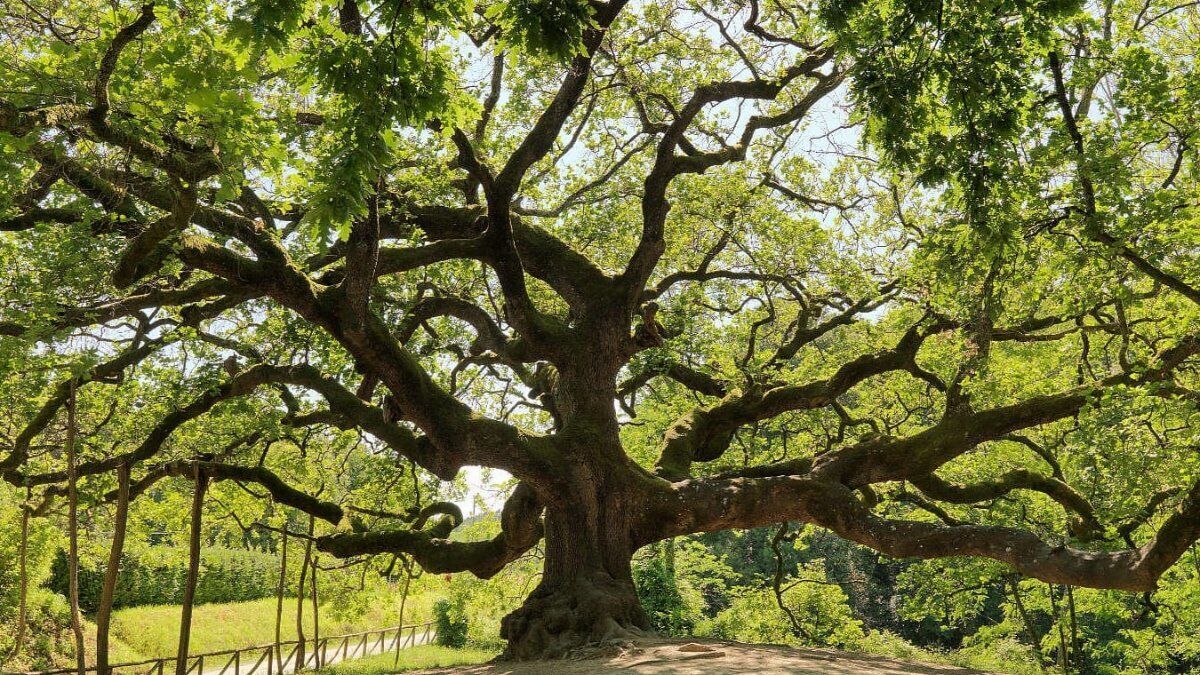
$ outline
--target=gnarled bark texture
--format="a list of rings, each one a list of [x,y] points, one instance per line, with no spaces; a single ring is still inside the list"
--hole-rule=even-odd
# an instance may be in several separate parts
[[[503,619],[501,634],[508,643],[507,656],[519,659],[563,656],[577,647],[633,637],[649,630],[648,620],[637,597],[631,574],[632,551],[629,539],[627,502],[618,497],[594,501],[587,507],[547,513],[544,538],[545,561],[542,580],[521,607]]]

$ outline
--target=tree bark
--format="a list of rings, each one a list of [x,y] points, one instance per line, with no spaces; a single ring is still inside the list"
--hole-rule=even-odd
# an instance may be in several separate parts
[[[412,578],[412,571],[409,564],[402,565],[405,575],[405,580],[401,598],[397,623],[397,635],[395,643],[395,654],[393,664],[394,668],[398,666],[402,642],[402,637],[404,625],[404,613]]]
[[[126,535],[130,494],[130,466],[127,462],[118,468],[118,496],[115,515],[113,536],[96,617],[97,634],[96,639],[96,667],[97,675],[110,675],[109,656],[109,636],[111,619],[116,587],[119,576],[120,558],[122,554]]]
[[[282,650],[282,624],[283,602],[286,585],[287,557],[288,536],[287,523],[285,518],[283,529],[280,569],[277,590],[275,624],[275,656],[277,664],[277,672],[282,675],[284,670],[284,664]]]
[[[319,610],[317,576],[318,568],[315,556],[310,566],[310,582],[311,598],[313,617],[313,633],[314,659],[316,667],[320,668],[324,666],[325,653],[320,644],[319,617]]]
[[[294,671],[298,673],[302,670],[305,662],[305,650],[306,642],[303,624],[303,609],[305,598],[304,592],[308,569],[311,559],[313,541],[312,537],[315,527],[315,519],[310,514],[308,530],[308,538],[306,542],[304,555],[302,562],[297,590],[297,605],[296,616],[297,646],[294,667]]]
[[[545,560],[542,580],[521,607],[503,619],[500,633],[508,642],[505,657],[513,659],[560,658],[582,647],[629,639],[649,631],[649,621],[641,606],[632,580],[631,563],[634,546],[630,538],[631,505],[624,491],[604,488],[601,480],[576,483],[579,488],[572,503],[561,500],[547,511],[545,522]]]
[[[21,524],[21,539],[19,549],[19,580],[18,623],[15,633],[15,641],[10,655],[11,659],[19,654],[22,647],[27,626],[27,605],[28,587],[27,566],[29,523],[31,504],[31,496],[30,491],[27,487],[25,499],[21,506],[22,513]]]
[[[191,510],[191,522],[189,538],[189,561],[182,602],[180,636],[177,654],[176,675],[187,675],[187,662],[189,650],[191,620],[199,569],[201,546],[201,525],[204,497],[207,486],[207,478],[197,464],[195,471],[194,492]]]
[[[68,590],[72,630],[74,635],[76,668],[78,675],[85,675],[86,667],[86,656],[81,614],[79,604],[78,559],[78,500],[76,446],[76,382],[72,380],[70,384],[66,438],[66,447],[68,463],[68,530],[69,540],[68,563]]]

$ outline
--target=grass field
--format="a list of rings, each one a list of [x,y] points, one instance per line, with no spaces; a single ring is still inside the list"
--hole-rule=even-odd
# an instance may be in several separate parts
[[[190,650],[192,654],[267,644],[274,641],[275,599],[269,598],[250,602],[200,605],[195,607],[193,613]],[[180,606],[148,606],[119,610],[114,613],[112,633],[130,651],[143,658],[169,657],[175,654],[179,638]],[[322,607],[320,622],[321,634],[327,636],[387,627],[396,623],[396,608],[392,602],[372,604],[365,613],[351,620],[336,620],[329,608]],[[282,640],[296,639],[295,619],[296,603],[293,597],[284,602]],[[406,624],[428,620],[428,602],[415,598],[406,609]],[[304,621],[306,637],[313,638],[311,606],[305,605]]]
[[[194,654],[269,644],[274,641],[275,599],[270,598],[250,602],[196,605],[193,613],[190,652]],[[114,612],[110,638],[111,663],[136,662],[151,658],[174,657],[178,645],[181,608],[177,605],[127,608]],[[73,665],[70,629],[65,620],[34,617],[25,638],[25,648],[15,659],[0,653],[0,663],[4,670],[37,670]],[[337,619],[333,606],[323,606],[320,619],[321,636],[329,636],[392,627],[397,623],[398,597],[384,596],[353,599],[367,606],[366,611],[352,619]],[[429,621],[436,593],[424,593],[411,595],[405,609],[406,624]],[[282,639],[295,640],[295,598],[288,598],[284,604]],[[85,648],[89,665],[95,662],[95,627],[88,616],[85,620]],[[305,604],[305,636],[313,638],[311,606]],[[5,633],[13,627],[0,624],[0,644],[12,640]]]
[[[498,654],[494,651],[469,648],[456,649],[432,645],[423,645],[417,647],[401,650],[398,664],[393,653],[383,654],[333,665],[316,672],[316,675],[374,675],[432,668],[479,664],[488,661]]]

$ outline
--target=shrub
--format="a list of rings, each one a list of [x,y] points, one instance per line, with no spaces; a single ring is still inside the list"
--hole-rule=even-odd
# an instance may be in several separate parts
[[[272,597],[276,592],[279,562],[276,556],[256,551],[212,547],[202,551],[196,594],[196,604],[235,602]],[[114,608],[181,603],[186,574],[187,551],[181,548],[155,545],[137,554],[124,554],[114,601]],[[81,563],[79,572],[80,606],[86,613],[97,610],[104,574],[103,561],[89,565]],[[52,566],[49,588],[65,596],[68,588],[66,553],[59,551]],[[295,575],[289,575],[290,592],[294,592]]]
[[[0,663],[8,671],[35,670],[49,669],[73,663],[74,644],[70,624],[70,613],[65,599],[45,589],[31,586],[28,600],[27,629],[23,637],[21,653],[17,656],[7,660],[15,637],[16,621],[0,621]]]
[[[435,603],[433,608],[435,625],[437,633],[437,644],[442,646],[460,648],[466,646],[468,630],[468,623],[462,602],[454,602],[444,599],[440,599]]]
[[[19,555],[21,535],[19,505],[24,496],[7,484],[0,484],[0,624],[5,624],[17,614],[20,584],[19,571]],[[31,595],[49,576],[53,552],[58,546],[56,530],[43,519],[33,519],[30,524],[27,558],[28,587]]]
[[[786,582],[791,586],[783,593],[783,601],[798,625],[793,627],[791,618],[778,604],[770,588],[745,589],[735,598],[730,607],[697,627],[697,634],[747,642],[797,644],[858,650],[864,637],[861,623],[854,618],[847,604],[844,592],[835,584],[826,581],[823,569],[818,565],[798,567],[798,577]]]
[[[642,565],[634,566],[634,580],[641,603],[650,621],[651,628],[656,632],[665,635],[688,635],[693,627],[692,619],[686,613],[685,603],[674,575],[661,558],[655,557]]]

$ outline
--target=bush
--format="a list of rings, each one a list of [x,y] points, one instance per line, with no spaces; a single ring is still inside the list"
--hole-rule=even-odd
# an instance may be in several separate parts
[[[48,669],[60,663],[73,653],[73,644],[70,632],[70,614],[65,599],[46,590],[31,587],[28,602],[28,624],[23,640],[22,651],[17,661],[4,663],[6,669]],[[6,656],[12,648],[16,621],[0,621],[0,646]]]
[[[20,587],[19,568],[19,555],[21,535],[20,523],[21,517],[20,504],[23,498],[19,492],[6,484],[0,484],[0,626],[5,624],[16,617]],[[49,574],[53,553],[58,546],[56,530],[43,519],[33,519],[30,524],[27,557],[28,589],[31,594],[44,583]]]
[[[771,589],[743,589],[728,608],[712,619],[697,626],[697,635],[757,643],[776,643],[852,649],[859,649],[864,636],[861,623],[854,618],[847,604],[845,594],[838,585],[826,581],[823,569],[817,565],[799,567],[797,577],[788,582],[791,586],[783,594],[783,602],[799,625],[794,627],[788,614],[779,607]]]
[[[276,556],[261,552],[237,549],[209,548],[202,551],[196,594],[196,604],[249,601],[274,596],[277,590],[279,561]],[[114,608],[154,605],[181,604],[187,564],[187,550],[180,548],[156,545],[136,554],[125,554],[122,558],[121,571],[114,599]],[[103,562],[90,565],[82,563],[79,572],[80,606],[86,613],[97,610],[103,579]],[[66,596],[68,587],[66,552],[59,551],[52,566],[49,589]],[[289,592],[294,592],[295,579],[289,579]]]
[[[440,599],[435,603],[433,608],[435,625],[437,633],[437,644],[446,647],[460,648],[466,646],[468,630],[468,623],[462,602],[454,602],[444,599]]]
[[[654,557],[645,564],[634,567],[634,580],[641,603],[650,621],[651,628],[659,634],[676,636],[689,634],[693,627],[692,619],[687,615],[684,599],[681,593],[675,576],[660,557]]]

